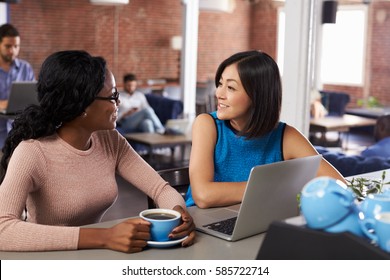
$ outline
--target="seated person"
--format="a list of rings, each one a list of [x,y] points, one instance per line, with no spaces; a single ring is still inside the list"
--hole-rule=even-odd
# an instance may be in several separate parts
[[[361,152],[361,155],[365,157],[371,157],[375,156],[386,157],[390,157],[390,115],[384,115],[380,117],[379,117],[376,124],[374,131],[374,138],[376,142],[376,143],[369,147],[365,150]]]
[[[316,119],[325,117],[328,113],[321,101],[321,95],[318,90],[312,90],[311,93],[311,105],[310,109],[311,117],[315,118]]]
[[[189,235],[187,239],[182,242],[182,246],[190,246],[195,238],[194,225],[190,216],[186,210],[183,197],[156,173],[133,149],[126,140],[115,130],[119,98],[114,77],[103,57],[94,57],[83,51],[62,51],[50,55],[42,64],[37,85],[39,105],[31,105],[25,109],[15,121],[5,143],[1,160],[1,166],[4,176],[0,178],[0,251],[41,251],[91,249],[109,249],[129,253],[142,251],[150,238],[150,223],[138,218],[126,219],[109,228],[80,227],[99,222],[104,214],[117,198],[118,190],[116,179],[117,174],[152,198],[160,207],[178,210],[182,215],[182,223],[169,235],[173,238],[180,238]],[[22,221],[22,214],[25,208],[27,214]]]
[[[319,154],[305,136],[292,126],[280,121],[282,94],[281,78],[277,64],[269,55],[260,51],[247,51],[232,55],[220,64],[215,77],[217,105],[217,111],[209,114],[201,114],[195,119],[192,130],[192,144],[189,168],[191,184],[186,196],[186,205],[191,206],[195,204],[201,208],[215,207],[236,204],[242,201],[243,196],[250,171],[254,166],[315,155]],[[346,182],[341,174],[323,158],[316,176],[329,176]]]
[[[157,115],[155,113],[153,109],[149,104],[144,94],[136,90],[137,84],[136,76],[130,73],[125,75],[123,79],[124,85],[124,91],[121,92],[118,116],[118,130],[122,133],[140,132],[155,133],[155,132],[163,134],[165,129]]]

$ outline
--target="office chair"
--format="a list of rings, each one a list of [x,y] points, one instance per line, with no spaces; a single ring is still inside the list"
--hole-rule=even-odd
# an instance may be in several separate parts
[[[184,198],[188,189],[189,183],[190,185],[189,174],[189,168],[187,167],[180,167],[178,168],[167,169],[163,170],[157,171],[162,178],[166,181],[184,197],[182,198]],[[149,209],[154,208],[158,207],[157,206],[153,200],[149,197],[147,197],[148,201],[148,207]]]

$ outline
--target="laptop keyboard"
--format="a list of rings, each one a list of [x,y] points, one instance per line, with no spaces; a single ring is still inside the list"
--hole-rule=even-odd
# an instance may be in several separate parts
[[[219,232],[229,235],[232,235],[237,218],[238,217],[235,217],[220,221],[205,225],[203,225],[203,227]]]

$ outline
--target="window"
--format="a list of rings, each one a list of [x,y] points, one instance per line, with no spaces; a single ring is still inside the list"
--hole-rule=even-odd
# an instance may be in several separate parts
[[[323,24],[322,48],[321,63],[321,79],[322,83],[333,84],[341,84],[362,85],[364,81],[365,51],[366,37],[367,7],[362,5],[355,5],[353,6],[339,6],[336,18],[336,24]]]
[[[362,85],[364,81],[365,56],[367,15],[367,7],[364,5],[339,5],[336,20],[336,24],[322,24],[322,43],[321,50],[322,54],[320,58],[321,68],[321,83],[334,84]],[[281,74],[283,74],[284,46],[285,28],[285,11],[281,7],[278,12],[278,38],[277,61]]]

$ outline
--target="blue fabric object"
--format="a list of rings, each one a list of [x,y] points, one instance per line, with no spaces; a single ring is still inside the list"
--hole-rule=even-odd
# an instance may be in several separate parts
[[[254,166],[283,161],[282,142],[285,125],[285,123],[280,122],[275,130],[259,138],[248,140],[244,137],[238,136],[228,121],[219,120],[216,115],[216,112],[209,114],[214,118],[217,129],[217,140],[214,155],[214,182],[238,182],[247,181],[251,170]],[[186,196],[186,205],[189,206],[195,205],[190,186]]]
[[[183,111],[183,102],[179,100],[175,100],[154,94],[145,94],[145,96],[147,100],[150,105],[154,110],[156,114],[159,118],[162,124],[165,125],[168,119],[177,119]]]
[[[365,150],[361,152],[361,155],[365,157],[371,157],[375,156],[384,157],[390,158],[390,137],[387,137],[383,139],[372,145]]]
[[[378,156],[366,157],[359,155],[345,155],[344,153],[336,152],[332,152],[320,146],[315,146],[316,150],[330,163],[345,177],[386,169],[390,168],[390,157],[380,157]]]
[[[343,116],[345,113],[345,109],[350,100],[350,98],[349,94],[342,92],[320,91],[322,97],[321,101],[324,106],[328,111],[328,115],[333,116]]]

